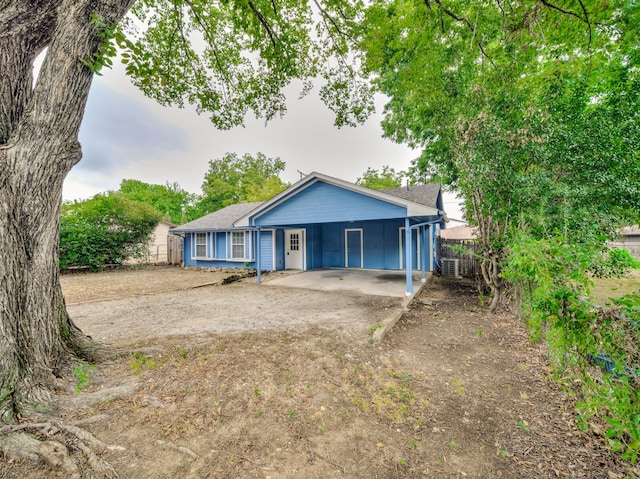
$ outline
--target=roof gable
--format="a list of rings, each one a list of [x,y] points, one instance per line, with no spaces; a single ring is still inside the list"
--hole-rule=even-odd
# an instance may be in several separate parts
[[[437,200],[440,196],[440,185],[427,185],[430,191],[428,198],[437,198],[430,204],[417,202],[403,197],[398,194],[390,194],[385,191],[377,191],[326,175],[315,172],[308,175],[273,198],[259,206],[253,211],[236,221],[236,226],[246,226],[253,225],[257,219],[262,216],[298,195],[316,183],[321,182],[338,188],[347,191],[406,209],[401,216],[442,216]]]

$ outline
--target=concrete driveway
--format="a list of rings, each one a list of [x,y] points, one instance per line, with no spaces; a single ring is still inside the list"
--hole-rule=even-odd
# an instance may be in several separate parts
[[[320,269],[301,272],[297,271],[288,271],[272,273],[264,277],[264,285],[292,288],[299,288],[317,291],[357,293],[367,295],[401,298],[406,297],[406,276],[404,271],[353,269]],[[416,292],[421,285],[421,273],[413,273],[413,288]],[[426,273],[428,281],[430,273]]]

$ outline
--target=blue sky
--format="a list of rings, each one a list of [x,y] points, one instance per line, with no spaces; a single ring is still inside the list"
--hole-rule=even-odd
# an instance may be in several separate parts
[[[280,157],[287,165],[282,179],[293,183],[300,178],[298,171],[306,173],[316,171],[353,182],[369,167],[380,169],[386,164],[400,171],[406,169],[419,153],[382,137],[381,114],[375,114],[361,127],[337,129],[333,125],[333,117],[314,92],[300,100],[294,87],[289,93],[288,111],[283,119],[277,119],[265,125],[265,121],[248,117],[245,126],[226,131],[216,130],[206,116],[198,116],[194,109],[165,108],[145,97],[129,81],[117,63],[112,70],[108,70],[94,80],[80,134],[84,158],[71,172],[66,179],[63,192],[64,199],[85,199],[105,190],[117,190],[122,179],[130,178],[152,183],[178,182],[187,191],[198,193],[210,160],[220,158],[228,151],[240,154],[261,152],[270,157]],[[451,218],[460,218],[455,197],[447,194],[445,207]],[[383,102],[381,98],[377,106],[378,111],[382,110]]]

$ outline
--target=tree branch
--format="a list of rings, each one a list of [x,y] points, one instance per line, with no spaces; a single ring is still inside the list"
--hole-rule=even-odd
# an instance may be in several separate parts
[[[248,4],[252,10],[256,15],[265,28],[270,38],[272,44],[275,49],[276,46],[276,41],[275,37],[276,37],[275,33],[263,15],[257,9],[252,1],[249,1]]]
[[[466,24],[471,31],[474,38],[476,33],[476,29],[472,23],[465,17],[459,16],[450,10],[443,6],[441,0],[435,0],[436,3],[445,14],[457,21]],[[491,58],[486,52],[480,41],[476,42],[476,43],[484,57],[491,63],[493,67],[497,69],[496,65]],[[443,33],[444,31],[444,25],[443,28]]]
[[[546,6],[556,10],[564,14],[568,15],[573,16],[583,21],[585,20],[582,16],[570,10],[566,10],[558,6],[553,4],[546,0],[540,0],[542,4]]]
[[[317,0],[313,0],[323,17],[324,19],[328,19],[338,33],[351,41],[355,44],[357,43],[355,39],[346,32],[342,31],[342,30],[337,23],[322,7]],[[325,23],[326,26],[326,20]]]

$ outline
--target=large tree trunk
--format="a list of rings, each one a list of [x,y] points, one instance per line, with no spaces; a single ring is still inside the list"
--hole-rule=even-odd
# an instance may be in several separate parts
[[[96,347],[68,318],[59,282],[58,253],[59,219],[63,181],[70,170],[82,157],[78,134],[93,74],[79,59],[90,59],[101,43],[90,15],[96,14],[108,23],[120,21],[133,0],[14,0],[3,3],[0,12],[0,157],[0,334],[0,420],[6,422],[34,402],[46,400],[64,366],[75,357],[91,358]],[[32,72],[34,57],[46,47],[48,51],[36,84],[32,87]]]

